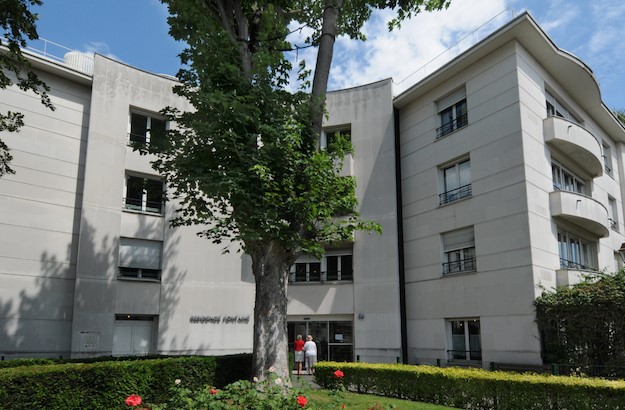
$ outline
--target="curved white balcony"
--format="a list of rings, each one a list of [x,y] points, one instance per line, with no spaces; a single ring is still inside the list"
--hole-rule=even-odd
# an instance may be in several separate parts
[[[551,215],[568,221],[600,237],[607,237],[609,234],[609,228],[608,211],[604,205],[592,198],[574,192],[562,191],[554,191],[550,193],[550,205]]]
[[[545,140],[549,145],[555,147],[574,161],[583,169],[593,177],[597,177],[603,174],[602,158],[601,147],[597,139],[588,131],[579,125],[575,123],[560,117],[550,116],[543,121],[543,128]]]

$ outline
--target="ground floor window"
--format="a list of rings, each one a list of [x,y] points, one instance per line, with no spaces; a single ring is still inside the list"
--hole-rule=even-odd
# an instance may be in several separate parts
[[[457,320],[448,320],[447,323],[451,349],[448,351],[448,355],[451,360],[482,360],[481,336],[479,319],[461,319]]]
[[[156,319],[154,316],[140,315],[116,315],[113,334],[113,349],[112,354],[115,356],[136,356],[147,355],[154,352],[153,342],[156,325]]]
[[[318,357],[319,361],[326,360],[342,362],[349,362],[354,360],[353,333],[353,321],[289,321],[288,326],[289,350],[292,354],[294,350],[293,344],[297,335],[302,335],[305,340],[307,335],[312,335],[317,345]]]

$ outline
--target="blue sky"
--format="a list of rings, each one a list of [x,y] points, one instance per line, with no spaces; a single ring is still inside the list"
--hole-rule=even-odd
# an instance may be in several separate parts
[[[364,43],[341,39],[337,43],[330,87],[335,89],[362,84],[390,77],[394,79],[396,93],[402,91],[442,63],[455,52],[467,47],[477,38],[481,39],[493,29],[509,20],[513,14],[528,10],[557,45],[581,58],[593,71],[601,86],[603,100],[609,108],[625,109],[625,3],[621,0],[605,0],[598,2],[582,0],[453,0],[451,8],[442,12],[423,14],[404,24],[400,31],[389,33],[384,26],[390,13],[378,13],[365,27],[368,40]],[[150,72],[175,75],[180,65],[177,55],[183,47],[168,36],[167,9],[157,0],[44,0],[44,5],[33,10],[39,13],[38,32],[41,37],[72,49],[103,54]],[[292,56],[314,65],[314,50],[309,50]],[[450,51],[446,51],[460,40],[460,44]]]

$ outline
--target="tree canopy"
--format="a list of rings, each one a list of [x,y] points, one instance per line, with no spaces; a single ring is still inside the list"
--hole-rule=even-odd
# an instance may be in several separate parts
[[[37,15],[31,12],[30,7],[42,4],[41,0],[3,0],[0,9],[0,25],[3,30],[2,45],[7,46],[5,50],[0,49],[0,89],[4,89],[15,83],[23,91],[32,91],[39,95],[43,104],[53,110],[54,108],[47,93],[49,89],[30,68],[30,63],[22,54],[21,49],[26,47],[27,39],[33,40],[38,38],[36,27]],[[9,111],[5,114],[0,112],[0,131],[17,132],[24,125],[22,113]],[[0,138],[0,177],[5,174],[13,174],[14,170],[9,166],[12,156],[9,151],[9,147]]]
[[[354,177],[340,175],[343,158],[353,150],[350,141],[338,135],[326,149],[320,149],[319,140],[335,36],[346,34],[352,38],[364,39],[361,28],[374,9],[395,8],[397,15],[390,28],[420,11],[446,7],[450,1],[430,0],[400,1],[345,1],[341,0],[291,1],[162,0],[169,6],[171,35],[189,46],[180,54],[184,69],[177,74],[182,84],[174,90],[192,104],[193,110],[185,113],[170,109],[165,112],[177,125],[161,143],[139,148],[159,156],[153,167],[167,178],[170,194],[182,204],[173,225],[197,225],[202,227],[201,235],[217,243],[227,240],[236,241],[251,257],[256,283],[254,322],[254,374],[262,376],[269,367],[275,367],[281,375],[287,375],[286,292],[290,267],[301,253],[320,255],[326,246],[352,240],[354,230],[380,231],[379,224],[359,219]],[[288,41],[289,25],[293,20],[314,30],[306,45],[319,47],[311,93],[306,92],[310,72],[303,62],[297,71],[301,91],[289,92],[290,77],[293,67],[288,53],[296,48]]]

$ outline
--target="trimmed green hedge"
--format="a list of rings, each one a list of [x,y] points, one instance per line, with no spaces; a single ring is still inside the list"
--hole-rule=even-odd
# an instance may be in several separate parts
[[[207,385],[222,387],[237,380],[250,378],[251,362],[251,355],[237,355],[235,356],[205,357],[201,356],[127,361],[107,361],[88,363],[51,364],[0,369],[0,407],[15,409],[57,409],[62,410],[83,408],[94,409],[128,409],[123,400],[130,394],[139,394],[146,403],[159,403],[167,401],[175,379],[181,379],[185,387],[192,389],[199,389]]]
[[[611,381],[607,380],[531,374],[517,374],[497,371],[491,372],[480,369],[462,368],[443,368],[428,366],[353,363],[321,362],[316,367],[315,380],[321,387],[332,388],[336,382],[333,372],[338,369],[344,372],[343,383],[351,390],[460,408],[510,410],[534,410],[556,409],[579,410],[612,410],[625,409],[625,381]]]

